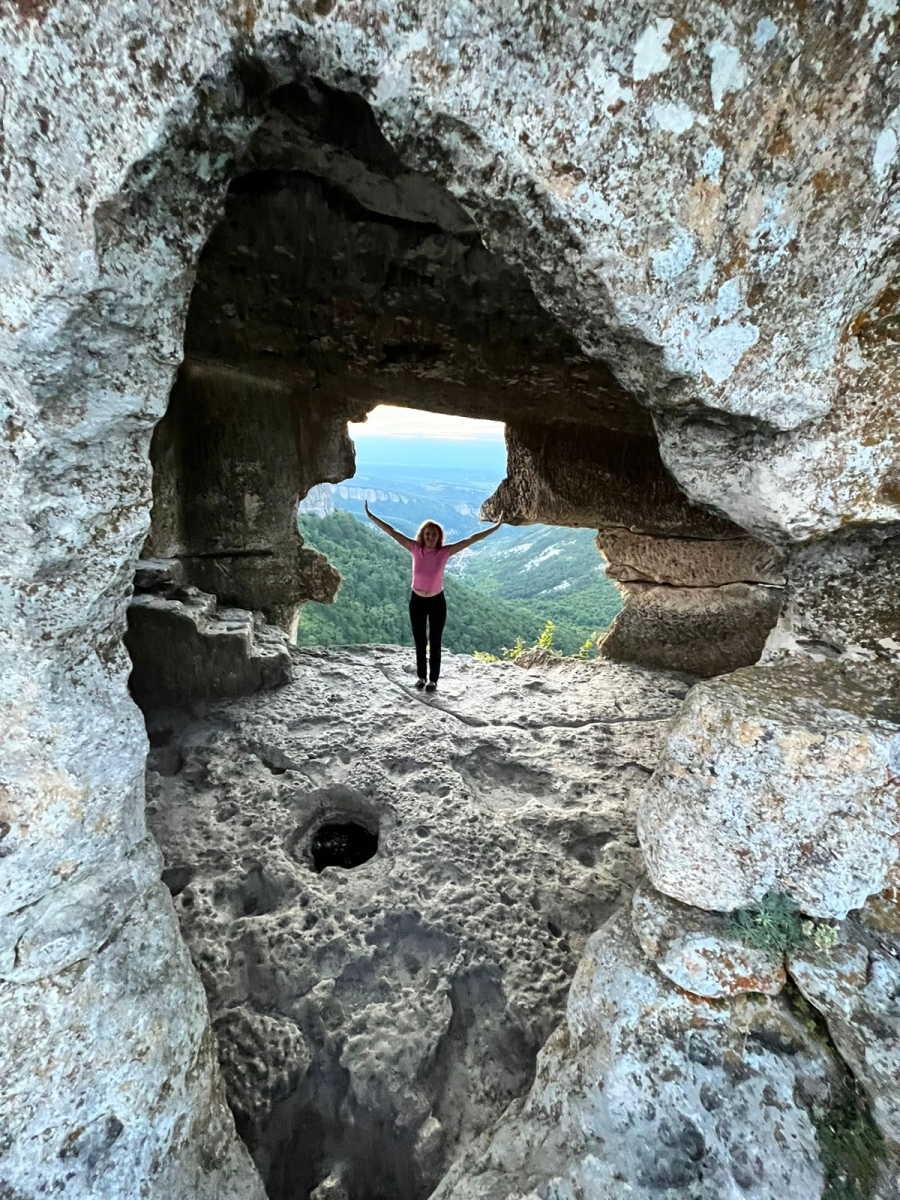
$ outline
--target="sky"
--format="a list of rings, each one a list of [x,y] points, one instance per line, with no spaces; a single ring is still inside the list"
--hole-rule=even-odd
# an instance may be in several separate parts
[[[370,412],[366,421],[348,425],[350,435],[355,442],[367,438],[430,439],[455,441],[504,442],[504,424],[498,422],[451,416],[386,405],[380,405]]]

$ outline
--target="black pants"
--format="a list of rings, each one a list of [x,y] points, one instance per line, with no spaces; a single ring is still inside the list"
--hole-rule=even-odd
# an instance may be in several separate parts
[[[412,592],[409,603],[409,614],[416,651],[417,676],[422,679],[426,679],[426,642],[430,643],[429,665],[431,681],[438,682],[441,662],[441,638],[447,615],[446,599],[443,591],[432,597],[424,597]],[[429,626],[426,634],[426,622]]]

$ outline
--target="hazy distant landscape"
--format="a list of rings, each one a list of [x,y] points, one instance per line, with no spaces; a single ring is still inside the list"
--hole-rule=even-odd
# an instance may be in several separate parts
[[[438,520],[448,541],[457,541],[486,526],[478,518],[479,508],[505,475],[505,446],[500,442],[413,441],[400,438],[374,438],[357,441],[357,472],[353,479],[336,485],[321,485],[301,506],[298,525],[305,542],[326,554],[345,579],[334,605],[306,604],[301,612],[297,641],[301,645],[385,642],[412,645],[406,608],[410,578],[409,554],[365,519],[364,503],[400,531],[412,537],[424,519]],[[520,636],[527,646],[534,642],[549,618],[556,624],[554,647],[566,654],[576,653],[587,639],[606,628],[622,606],[617,588],[603,573],[604,561],[594,545],[595,531],[538,525],[507,527],[449,561],[446,583],[449,613],[444,645],[461,654],[479,650],[499,654]]]

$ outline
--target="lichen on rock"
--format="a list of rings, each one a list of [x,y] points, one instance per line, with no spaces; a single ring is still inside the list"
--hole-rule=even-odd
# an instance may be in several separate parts
[[[896,819],[899,788],[900,725],[895,721],[894,678],[878,669],[830,662],[783,662],[748,668],[695,687],[688,695],[639,812],[639,833],[653,886],[687,904],[722,912],[758,904],[769,891],[791,895],[805,914],[840,919],[883,888],[897,860]]]

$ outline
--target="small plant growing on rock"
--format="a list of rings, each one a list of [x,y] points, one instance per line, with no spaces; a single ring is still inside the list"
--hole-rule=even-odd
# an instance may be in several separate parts
[[[824,954],[829,953],[839,943],[840,935],[838,928],[829,924],[804,919],[801,923],[801,928],[805,939],[811,944],[814,949]]]
[[[805,936],[798,906],[791,896],[781,893],[770,892],[766,894],[758,907],[737,910],[731,915],[730,929],[748,945],[769,951],[774,955],[782,956],[797,948],[804,940]]]
[[[473,651],[473,657],[480,662],[490,663],[500,661],[497,656],[485,651]]]
[[[542,632],[539,636],[535,645],[535,649],[550,651],[553,649],[553,638],[555,627],[553,620],[548,620]]]
[[[511,661],[516,661],[524,651],[525,647],[522,637],[518,636],[514,645],[512,648],[504,648],[504,658]]]

